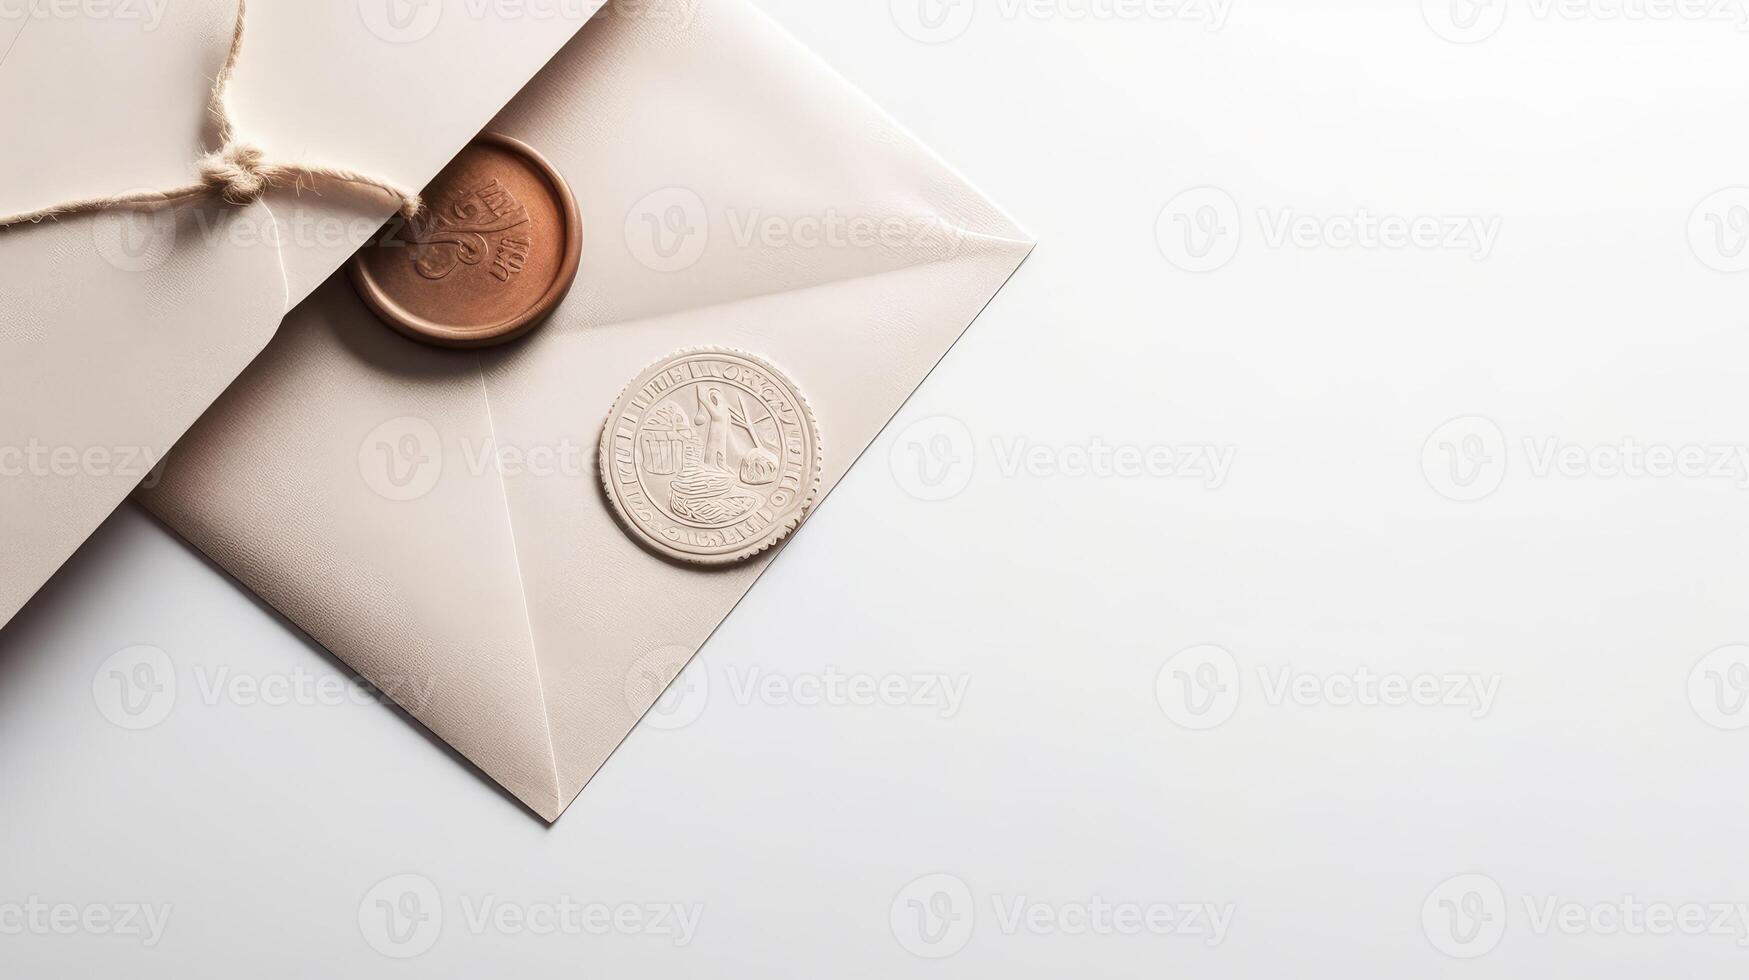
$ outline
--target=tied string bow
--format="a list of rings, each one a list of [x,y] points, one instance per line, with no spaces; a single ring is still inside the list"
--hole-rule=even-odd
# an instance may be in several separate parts
[[[236,21],[227,58],[216,77],[207,108],[216,123],[220,147],[201,156],[196,163],[199,183],[158,191],[143,191],[77,200],[14,215],[0,216],[0,230],[78,214],[125,208],[152,210],[184,202],[216,197],[233,206],[246,206],[260,200],[271,188],[288,187],[297,192],[328,182],[373,189],[398,200],[400,215],[410,219],[418,214],[423,207],[419,195],[390,181],[348,169],[312,163],[279,163],[270,161],[261,147],[237,137],[227,100],[229,83],[243,46],[247,0],[238,0]]]

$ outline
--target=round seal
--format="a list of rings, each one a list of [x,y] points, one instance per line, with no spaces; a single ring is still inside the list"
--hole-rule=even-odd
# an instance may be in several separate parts
[[[644,370],[619,396],[603,429],[599,458],[604,491],[630,535],[661,555],[693,564],[724,565],[747,559],[774,545],[798,525],[817,494],[821,470],[821,449],[817,422],[794,384],[771,364],[746,353],[722,347],[681,350]]]
[[[356,289],[383,321],[415,339],[449,347],[480,347],[509,341],[538,325],[564,297],[577,275],[582,245],[581,219],[577,202],[560,174],[530,146],[509,137],[485,132],[464,148],[422,192],[427,208],[413,220],[393,220],[353,257],[347,268]]]

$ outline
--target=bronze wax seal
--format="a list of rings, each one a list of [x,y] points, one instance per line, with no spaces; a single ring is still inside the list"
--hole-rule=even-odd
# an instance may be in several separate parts
[[[450,347],[480,347],[509,341],[538,325],[559,303],[575,279],[581,254],[582,232],[578,205],[562,177],[540,154],[522,142],[503,135],[483,133],[460,152],[422,193],[427,208],[410,221],[392,221],[349,261],[348,271],[358,292],[385,322],[416,339]]]
[[[622,391],[603,429],[599,463],[605,492],[629,534],[659,555],[691,564],[722,565],[746,560],[775,545],[800,523],[818,493],[822,460],[819,428],[807,403],[794,384],[779,369],[756,356],[728,348],[695,348],[679,351],[643,371]]]

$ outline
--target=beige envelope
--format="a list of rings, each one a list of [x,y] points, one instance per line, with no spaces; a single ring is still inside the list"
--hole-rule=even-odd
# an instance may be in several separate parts
[[[568,179],[584,212],[585,248],[578,283],[552,320],[522,343],[481,353],[436,349],[406,340],[377,322],[339,275],[291,314],[274,343],[176,449],[160,485],[140,495],[149,508],[545,818],[555,820],[764,569],[772,552],[723,572],[682,567],[651,555],[624,533],[604,499],[594,458],[605,417],[620,390],[642,369],[680,347],[717,344],[752,351],[779,366],[797,383],[819,418],[825,452],[823,492],[834,485],[1033,248],[1026,235],[963,180],[744,0],[704,0],[690,23],[622,16],[594,20],[489,127],[539,147]]]

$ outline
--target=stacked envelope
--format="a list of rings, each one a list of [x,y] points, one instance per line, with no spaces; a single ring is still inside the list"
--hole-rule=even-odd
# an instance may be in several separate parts
[[[671,561],[633,539],[604,495],[597,450],[614,399],[644,369],[681,348],[738,348],[777,366],[805,397],[824,442],[819,495],[827,493],[1025,258],[1032,244],[999,210],[744,0],[624,4],[540,18],[481,5],[255,2],[232,101],[241,126],[280,155],[310,154],[420,187],[483,128],[534,146],[568,182],[580,212],[584,242],[576,283],[545,324],[512,344],[472,351],[426,345],[386,328],[338,268],[394,208],[388,199],[276,194],[246,208],[198,207],[142,219],[104,214],[0,232],[0,446],[19,449],[0,460],[0,623],[135,489],[144,505],[546,819],[555,820],[761,573],[773,551],[721,569]],[[205,88],[227,41],[230,0],[168,7],[158,28],[31,23],[0,67],[0,101],[19,106],[29,84],[43,139],[0,148],[0,213],[96,193],[186,183],[189,148],[201,145]],[[117,88],[101,66],[150,82]]]

